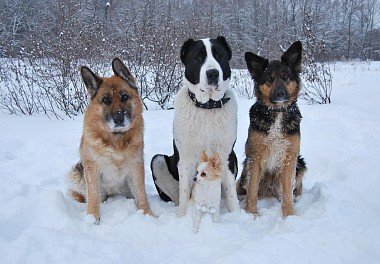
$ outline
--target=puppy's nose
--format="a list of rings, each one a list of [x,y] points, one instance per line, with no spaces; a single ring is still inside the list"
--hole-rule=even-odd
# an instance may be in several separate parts
[[[219,71],[216,69],[210,69],[206,71],[207,80],[209,85],[216,85],[218,84],[219,76]]]
[[[116,112],[116,113],[112,115],[112,118],[116,126],[122,126],[124,122],[124,113],[120,111]]]
[[[195,177],[192,179],[196,182],[197,181],[197,177]]]

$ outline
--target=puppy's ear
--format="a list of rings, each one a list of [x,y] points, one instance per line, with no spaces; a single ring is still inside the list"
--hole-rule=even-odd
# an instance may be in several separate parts
[[[302,57],[302,45],[300,41],[295,41],[282,56],[281,61],[289,66],[294,72],[299,73],[300,73],[302,69],[301,65]]]
[[[216,40],[220,42],[223,46],[227,52],[228,60],[229,61],[231,60],[232,56],[232,52],[224,36],[218,36]]]
[[[201,155],[200,159],[202,163],[205,162],[209,161],[208,160],[208,157],[205,151],[204,150],[201,154]]]
[[[214,169],[218,168],[220,164],[220,159],[218,154],[217,153],[213,155],[210,160],[211,160],[211,164]]]
[[[135,79],[129,70],[123,63],[119,58],[114,58],[112,62],[112,66],[114,74],[120,77],[126,81],[132,88],[136,88],[136,84]]]
[[[94,73],[87,67],[86,66],[82,66],[80,69],[81,75],[84,83],[86,87],[88,93],[91,99],[95,96],[101,84],[102,80],[100,77],[99,77]]]
[[[248,70],[250,73],[253,79],[257,80],[258,79],[261,77],[268,65],[268,60],[255,54],[251,52],[246,52],[245,54],[245,58]]]
[[[182,45],[180,53],[180,58],[183,64],[185,64],[186,58],[187,55],[190,48],[194,43],[195,41],[193,39],[189,39]]]

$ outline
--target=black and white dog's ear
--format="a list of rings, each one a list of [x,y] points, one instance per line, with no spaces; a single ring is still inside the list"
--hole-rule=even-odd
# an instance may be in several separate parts
[[[215,39],[220,42],[225,49],[227,53],[228,59],[228,61],[230,61],[232,57],[232,52],[224,36],[219,36]]]
[[[302,45],[300,41],[295,41],[282,56],[281,61],[286,64],[295,72],[300,73],[302,69],[301,63],[302,59]]]
[[[136,84],[135,79],[129,70],[123,63],[119,58],[114,58],[112,62],[112,65],[113,71],[115,75],[120,77],[125,80],[128,84],[134,88],[136,88]]]
[[[195,41],[192,39],[187,39],[189,40],[185,41],[181,48],[180,54],[180,58],[183,64],[185,64],[187,54],[191,46],[193,45]]]
[[[261,77],[268,65],[268,60],[255,54],[251,52],[246,52],[245,54],[245,58],[248,70],[250,73],[253,79],[257,80],[258,79]]]
[[[84,83],[86,87],[88,93],[91,99],[95,96],[101,84],[102,80],[100,77],[99,77],[94,73],[87,67],[86,66],[82,66],[80,69],[81,75]]]

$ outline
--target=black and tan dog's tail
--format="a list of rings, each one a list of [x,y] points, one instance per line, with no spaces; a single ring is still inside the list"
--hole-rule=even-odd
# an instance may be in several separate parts
[[[304,160],[304,158],[299,155],[298,158],[296,168],[296,181],[295,186],[296,186],[293,192],[294,196],[297,197],[301,195],[303,186],[302,185],[303,178],[305,174],[307,171],[306,163]]]
[[[70,193],[74,199],[81,203],[82,203],[86,202],[85,195],[86,185],[84,177],[84,171],[83,166],[81,162],[78,162],[72,169],[68,175],[68,180],[70,183],[70,190],[69,188]]]

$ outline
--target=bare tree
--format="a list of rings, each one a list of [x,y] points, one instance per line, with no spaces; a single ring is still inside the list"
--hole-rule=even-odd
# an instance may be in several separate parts
[[[304,80],[311,82],[308,88],[318,85],[306,94],[316,98],[313,102],[326,103],[330,101],[332,79],[326,62],[339,59],[361,59],[370,60],[379,57],[378,31],[376,21],[380,8],[377,0],[340,0],[332,1],[304,0],[300,1],[292,0],[267,1],[253,0],[222,0],[218,1],[186,0],[129,1],[115,0],[17,0],[13,1],[0,1],[0,55],[3,59],[0,69],[0,107],[3,111],[15,114],[28,114],[43,113],[59,117],[76,115],[82,112],[87,103],[86,94],[78,72],[79,65],[88,64],[100,74],[111,74],[109,63],[117,55],[126,62],[137,79],[139,92],[147,108],[150,100],[163,109],[170,108],[174,93],[179,89],[183,71],[178,54],[181,44],[188,38],[226,36],[233,51],[232,68],[245,69],[244,53],[249,50],[271,59],[279,57],[285,45],[299,39],[303,41],[308,57]],[[248,97],[252,96],[244,71],[235,71],[231,85],[239,94]],[[309,16],[311,32],[307,32],[304,21]]]

